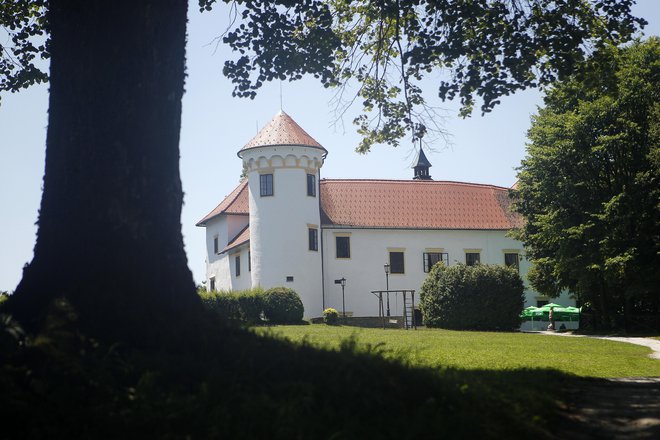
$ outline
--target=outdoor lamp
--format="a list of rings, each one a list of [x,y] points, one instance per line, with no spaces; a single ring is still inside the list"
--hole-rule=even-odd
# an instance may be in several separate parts
[[[384,268],[386,276],[386,296],[387,314],[388,318],[390,315],[389,291],[389,281],[390,265],[391,264],[387,263],[384,266]]]

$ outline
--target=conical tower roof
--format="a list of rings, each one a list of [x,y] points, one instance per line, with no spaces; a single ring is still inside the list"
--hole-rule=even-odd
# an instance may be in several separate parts
[[[325,155],[328,151],[323,147],[303,129],[287,114],[284,111],[280,110],[267,125],[238,152],[239,158],[245,150],[266,146],[274,146],[287,145],[302,146],[316,148],[323,150]]]

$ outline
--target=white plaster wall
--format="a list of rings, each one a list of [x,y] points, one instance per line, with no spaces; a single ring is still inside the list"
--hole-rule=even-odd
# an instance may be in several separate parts
[[[325,307],[333,307],[341,311],[341,286],[334,284],[334,279],[347,278],[345,292],[346,312],[351,311],[356,316],[378,316],[378,300],[370,291],[386,289],[386,278],[383,265],[389,261],[389,248],[403,248],[404,256],[405,274],[389,274],[389,289],[415,289],[417,305],[420,287],[427,275],[423,269],[423,253],[428,249],[440,249],[449,254],[449,264],[465,263],[465,249],[480,249],[482,264],[504,264],[504,251],[517,251],[523,254],[522,242],[506,237],[506,231],[443,230],[335,229],[323,229]],[[335,233],[351,233],[351,259],[336,259]],[[402,297],[390,294],[390,307],[392,315],[401,315]],[[536,305],[536,291],[526,288],[526,305]],[[524,280],[530,262],[523,258],[520,262],[520,272]],[[573,301],[565,305],[573,305]]]
[[[308,225],[320,226],[319,203],[319,169],[323,162],[322,151],[315,148],[293,146],[257,147],[242,153],[243,160],[248,170],[250,214],[250,243],[252,262],[251,285],[266,288],[284,286],[296,290],[301,297],[305,308],[305,317],[321,316],[322,311],[322,297],[321,260],[320,251],[308,251]],[[260,173],[273,173],[274,196],[260,197]],[[316,174],[316,197],[307,196],[307,174]],[[287,276],[293,276],[294,282],[286,282]],[[321,233],[319,227],[319,241]]]
[[[215,277],[215,281],[216,289],[229,289],[231,285],[231,279],[229,271],[228,262],[225,254],[215,254],[213,245],[214,237],[218,235],[218,247],[219,253],[226,245],[228,240],[227,227],[227,220],[226,216],[218,216],[208,221],[206,227],[206,247],[207,251],[206,264],[206,287],[210,289],[210,281],[211,277]]]
[[[228,265],[231,278],[231,289],[235,291],[248,289],[252,287],[251,278],[251,273],[248,269],[248,262],[249,246],[245,245],[238,248],[234,249],[228,253]],[[240,257],[240,265],[241,271],[240,276],[236,276],[236,256]]]
[[[249,215],[227,215],[227,232],[228,240],[232,240],[234,238],[248,225],[249,219]],[[223,248],[229,243],[226,243],[221,247]]]

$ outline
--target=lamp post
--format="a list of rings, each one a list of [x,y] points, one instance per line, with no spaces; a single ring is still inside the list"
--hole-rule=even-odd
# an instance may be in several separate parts
[[[342,314],[344,318],[346,317],[345,312],[345,297],[344,293],[345,291],[346,279],[343,277],[340,279],[335,280],[335,284],[340,284],[342,288]]]
[[[387,263],[384,266],[384,268],[386,276],[386,301],[387,311],[386,313],[388,317],[390,316],[390,312],[389,293],[389,281],[390,265],[391,264]]]

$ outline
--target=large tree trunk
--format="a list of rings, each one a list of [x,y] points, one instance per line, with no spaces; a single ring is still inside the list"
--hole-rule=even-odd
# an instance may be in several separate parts
[[[153,346],[175,334],[183,334],[200,307],[183,247],[180,220],[182,193],[179,171],[179,138],[184,77],[187,0],[149,0],[125,1],[54,0],[50,2],[51,51],[50,92],[45,174],[34,259],[25,271],[10,306],[15,316],[28,327],[38,328],[54,298],[64,297],[72,304],[82,327],[96,337]]]

